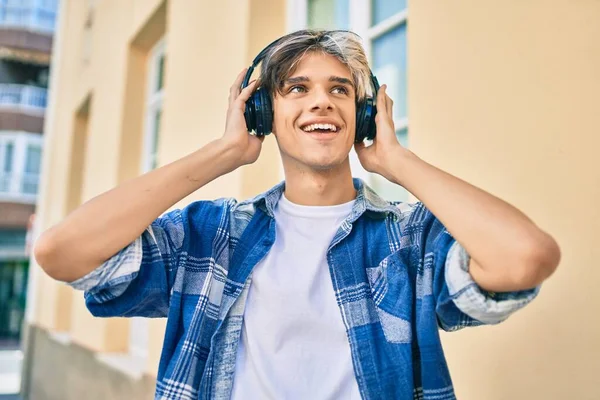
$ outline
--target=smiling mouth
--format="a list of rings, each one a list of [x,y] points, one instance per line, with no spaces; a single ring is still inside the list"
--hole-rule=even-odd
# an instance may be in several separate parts
[[[342,129],[334,124],[326,123],[324,124],[310,124],[300,127],[301,130],[307,133],[316,133],[320,134],[335,133],[339,132]]]

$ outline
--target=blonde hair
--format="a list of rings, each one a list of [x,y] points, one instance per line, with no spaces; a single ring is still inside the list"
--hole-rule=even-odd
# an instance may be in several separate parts
[[[371,73],[365,53],[359,36],[349,31],[301,30],[286,35],[277,40],[266,52],[262,60],[261,71],[258,84],[273,96],[276,92],[281,94],[281,90],[286,79],[293,74],[299,63],[308,52],[320,52],[334,56],[350,69],[356,93],[357,101],[363,101],[367,95],[372,95]]]

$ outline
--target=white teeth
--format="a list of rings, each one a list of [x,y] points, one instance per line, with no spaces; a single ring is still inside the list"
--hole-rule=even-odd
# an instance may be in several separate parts
[[[311,124],[302,128],[304,131],[309,132],[313,131],[316,129],[325,130],[325,129],[329,130],[333,132],[337,132],[337,128],[335,125],[331,124]]]

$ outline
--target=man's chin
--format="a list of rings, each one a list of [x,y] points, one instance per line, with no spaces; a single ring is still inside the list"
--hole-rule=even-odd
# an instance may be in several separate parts
[[[287,163],[289,166],[296,165],[296,168],[303,170],[311,170],[317,172],[331,171],[336,169],[343,168],[345,163],[348,159],[348,155],[336,154],[338,155],[330,154],[303,154],[294,155],[282,152],[282,160],[285,166]]]
[[[312,163],[314,164],[307,164],[307,167],[311,170],[318,172],[323,172],[330,171],[334,170],[337,166],[336,164],[331,164],[327,163],[323,164],[316,164]]]
[[[304,160],[303,164],[307,166],[309,169],[320,172],[333,170],[339,168],[343,165],[343,159],[321,159],[317,160],[314,159],[310,160]]]

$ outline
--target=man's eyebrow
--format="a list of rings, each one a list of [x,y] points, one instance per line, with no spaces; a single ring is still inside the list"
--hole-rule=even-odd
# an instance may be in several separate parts
[[[296,77],[292,77],[288,78],[284,81],[284,85],[288,85],[300,83],[304,82],[308,82],[311,80],[306,76],[298,76]],[[330,76],[329,79],[330,82],[336,82],[341,84],[350,85],[348,86],[354,87],[354,86],[353,82],[349,79],[343,77],[335,76]]]
[[[337,76],[331,76],[329,79],[329,81],[336,82],[342,84],[348,85],[352,87],[354,86],[352,81],[346,78],[341,77]]]
[[[284,82],[286,85],[299,83],[304,82],[308,82],[309,80],[310,79],[306,76],[299,76],[297,77],[293,77],[287,78]]]

